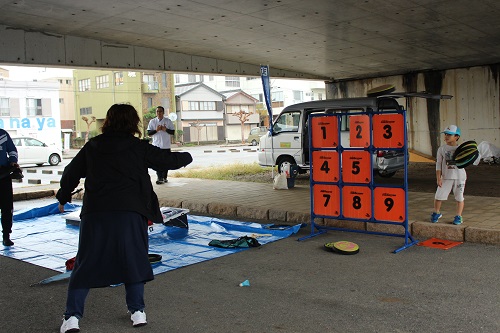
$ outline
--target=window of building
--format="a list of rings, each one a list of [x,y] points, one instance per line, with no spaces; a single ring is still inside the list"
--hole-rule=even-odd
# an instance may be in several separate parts
[[[80,115],[87,115],[92,114],[92,107],[83,107],[85,108],[80,108]]]
[[[240,78],[236,76],[226,76],[225,79],[225,85],[228,87],[240,87]]]
[[[59,83],[62,84],[63,82],[63,80],[62,79],[58,79]]]
[[[90,79],[83,79],[78,81],[79,91],[83,92],[85,91],[89,91],[90,89]]]
[[[191,83],[197,82],[196,79],[196,75],[190,74],[188,74],[188,82]]]
[[[323,100],[323,98],[322,93],[318,93],[318,100]]]
[[[198,102],[190,101],[188,104],[189,110],[195,111],[198,110],[208,111],[209,110],[211,111],[216,110],[216,104],[218,104],[214,101],[206,101]]]
[[[152,108],[153,104],[153,98],[149,97],[147,99],[148,109],[151,108]]]
[[[272,92],[271,95],[271,99],[273,102],[276,101],[284,101],[284,96],[283,91],[278,91],[276,92]]]
[[[114,81],[115,86],[122,85],[123,85],[123,72],[115,72],[114,75]]]
[[[209,81],[214,81],[214,76],[213,75],[209,75],[208,78]]]
[[[176,84],[180,83],[180,76],[179,74],[175,74],[174,77],[175,82]]]
[[[63,98],[59,98],[59,102],[60,104],[64,104],[64,99]]]
[[[246,79],[247,81],[252,80],[259,79],[259,77],[246,77]]]
[[[251,96],[258,100],[262,103],[264,101],[263,98],[263,94],[259,93],[261,94],[252,94]]]
[[[163,88],[167,88],[168,86],[168,77],[166,73],[162,73],[161,78],[162,76],[162,86]]]
[[[295,102],[299,102],[303,101],[303,92],[301,91],[293,90],[293,98]]]
[[[27,100],[26,98],[27,116],[37,116],[42,115],[42,101],[43,100],[39,99],[28,98]]]
[[[71,84],[71,80],[66,80],[66,84],[70,85]]]
[[[10,109],[9,102],[9,98],[0,98],[0,116],[10,116]]]
[[[96,88],[99,89],[108,88],[109,86],[109,75],[104,75],[100,76],[97,76],[96,79]]]

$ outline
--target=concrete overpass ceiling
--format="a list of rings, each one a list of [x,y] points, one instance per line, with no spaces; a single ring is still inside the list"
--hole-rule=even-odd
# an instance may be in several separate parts
[[[430,69],[441,69],[498,63],[500,58],[500,2],[496,0],[369,0],[269,0],[256,1],[240,0],[92,0],[78,1],[56,0],[0,0],[0,25],[30,31],[36,31],[59,35],[80,37],[112,43],[143,47],[245,64],[268,64],[273,68],[296,73],[303,73],[305,77],[345,79],[380,76]]]

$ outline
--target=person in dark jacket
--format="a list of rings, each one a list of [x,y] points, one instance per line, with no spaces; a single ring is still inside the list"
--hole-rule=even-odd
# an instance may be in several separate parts
[[[192,162],[191,154],[183,152],[168,152],[139,139],[141,133],[139,127],[140,119],[134,107],[127,104],[115,104],[109,109],[102,127],[102,134],[90,140],[65,168],[60,183],[60,188],[56,196],[59,202],[59,210],[63,212],[65,203],[71,202],[71,193],[79,184],[81,178],[85,178],[85,189],[81,214],[79,245],[75,263],[69,282],[66,307],[60,333],[79,332],[79,321],[83,316],[85,300],[90,288],[104,287],[121,283],[125,284],[127,307],[130,313],[133,326],[141,326],[147,324],[143,297],[145,282],[153,280],[153,273],[148,257],[148,247],[147,220],[161,224],[162,218],[157,197],[153,189],[148,169],[177,169],[185,166]]]
[[[10,238],[10,234],[12,231],[13,207],[13,193],[11,176],[10,175],[11,167],[19,168],[18,163],[18,152],[9,134],[4,130],[0,128],[0,166],[3,175],[0,178],[0,202],[1,220],[3,239],[2,245],[6,246],[10,246],[14,245]]]

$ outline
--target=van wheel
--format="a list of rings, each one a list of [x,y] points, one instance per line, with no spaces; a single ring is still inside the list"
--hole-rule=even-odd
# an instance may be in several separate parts
[[[253,147],[254,146],[257,146],[257,142],[254,138],[251,143]]]
[[[396,174],[395,170],[394,172],[381,172],[379,169],[377,172],[380,177],[385,178],[390,178]]]
[[[287,162],[291,164],[292,165],[296,165],[296,164],[295,160],[291,157],[284,157],[280,159],[278,163],[278,171],[280,174],[283,168],[283,164]]]

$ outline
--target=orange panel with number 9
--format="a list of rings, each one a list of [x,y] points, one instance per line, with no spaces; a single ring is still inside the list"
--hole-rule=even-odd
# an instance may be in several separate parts
[[[376,220],[391,221],[404,223],[406,217],[405,214],[406,205],[405,204],[405,191],[400,188],[392,188],[376,187],[374,190],[374,203],[375,207],[374,216]]]
[[[338,120],[337,116],[325,116],[323,117],[311,117],[311,122],[312,148],[336,148],[338,145]]]

